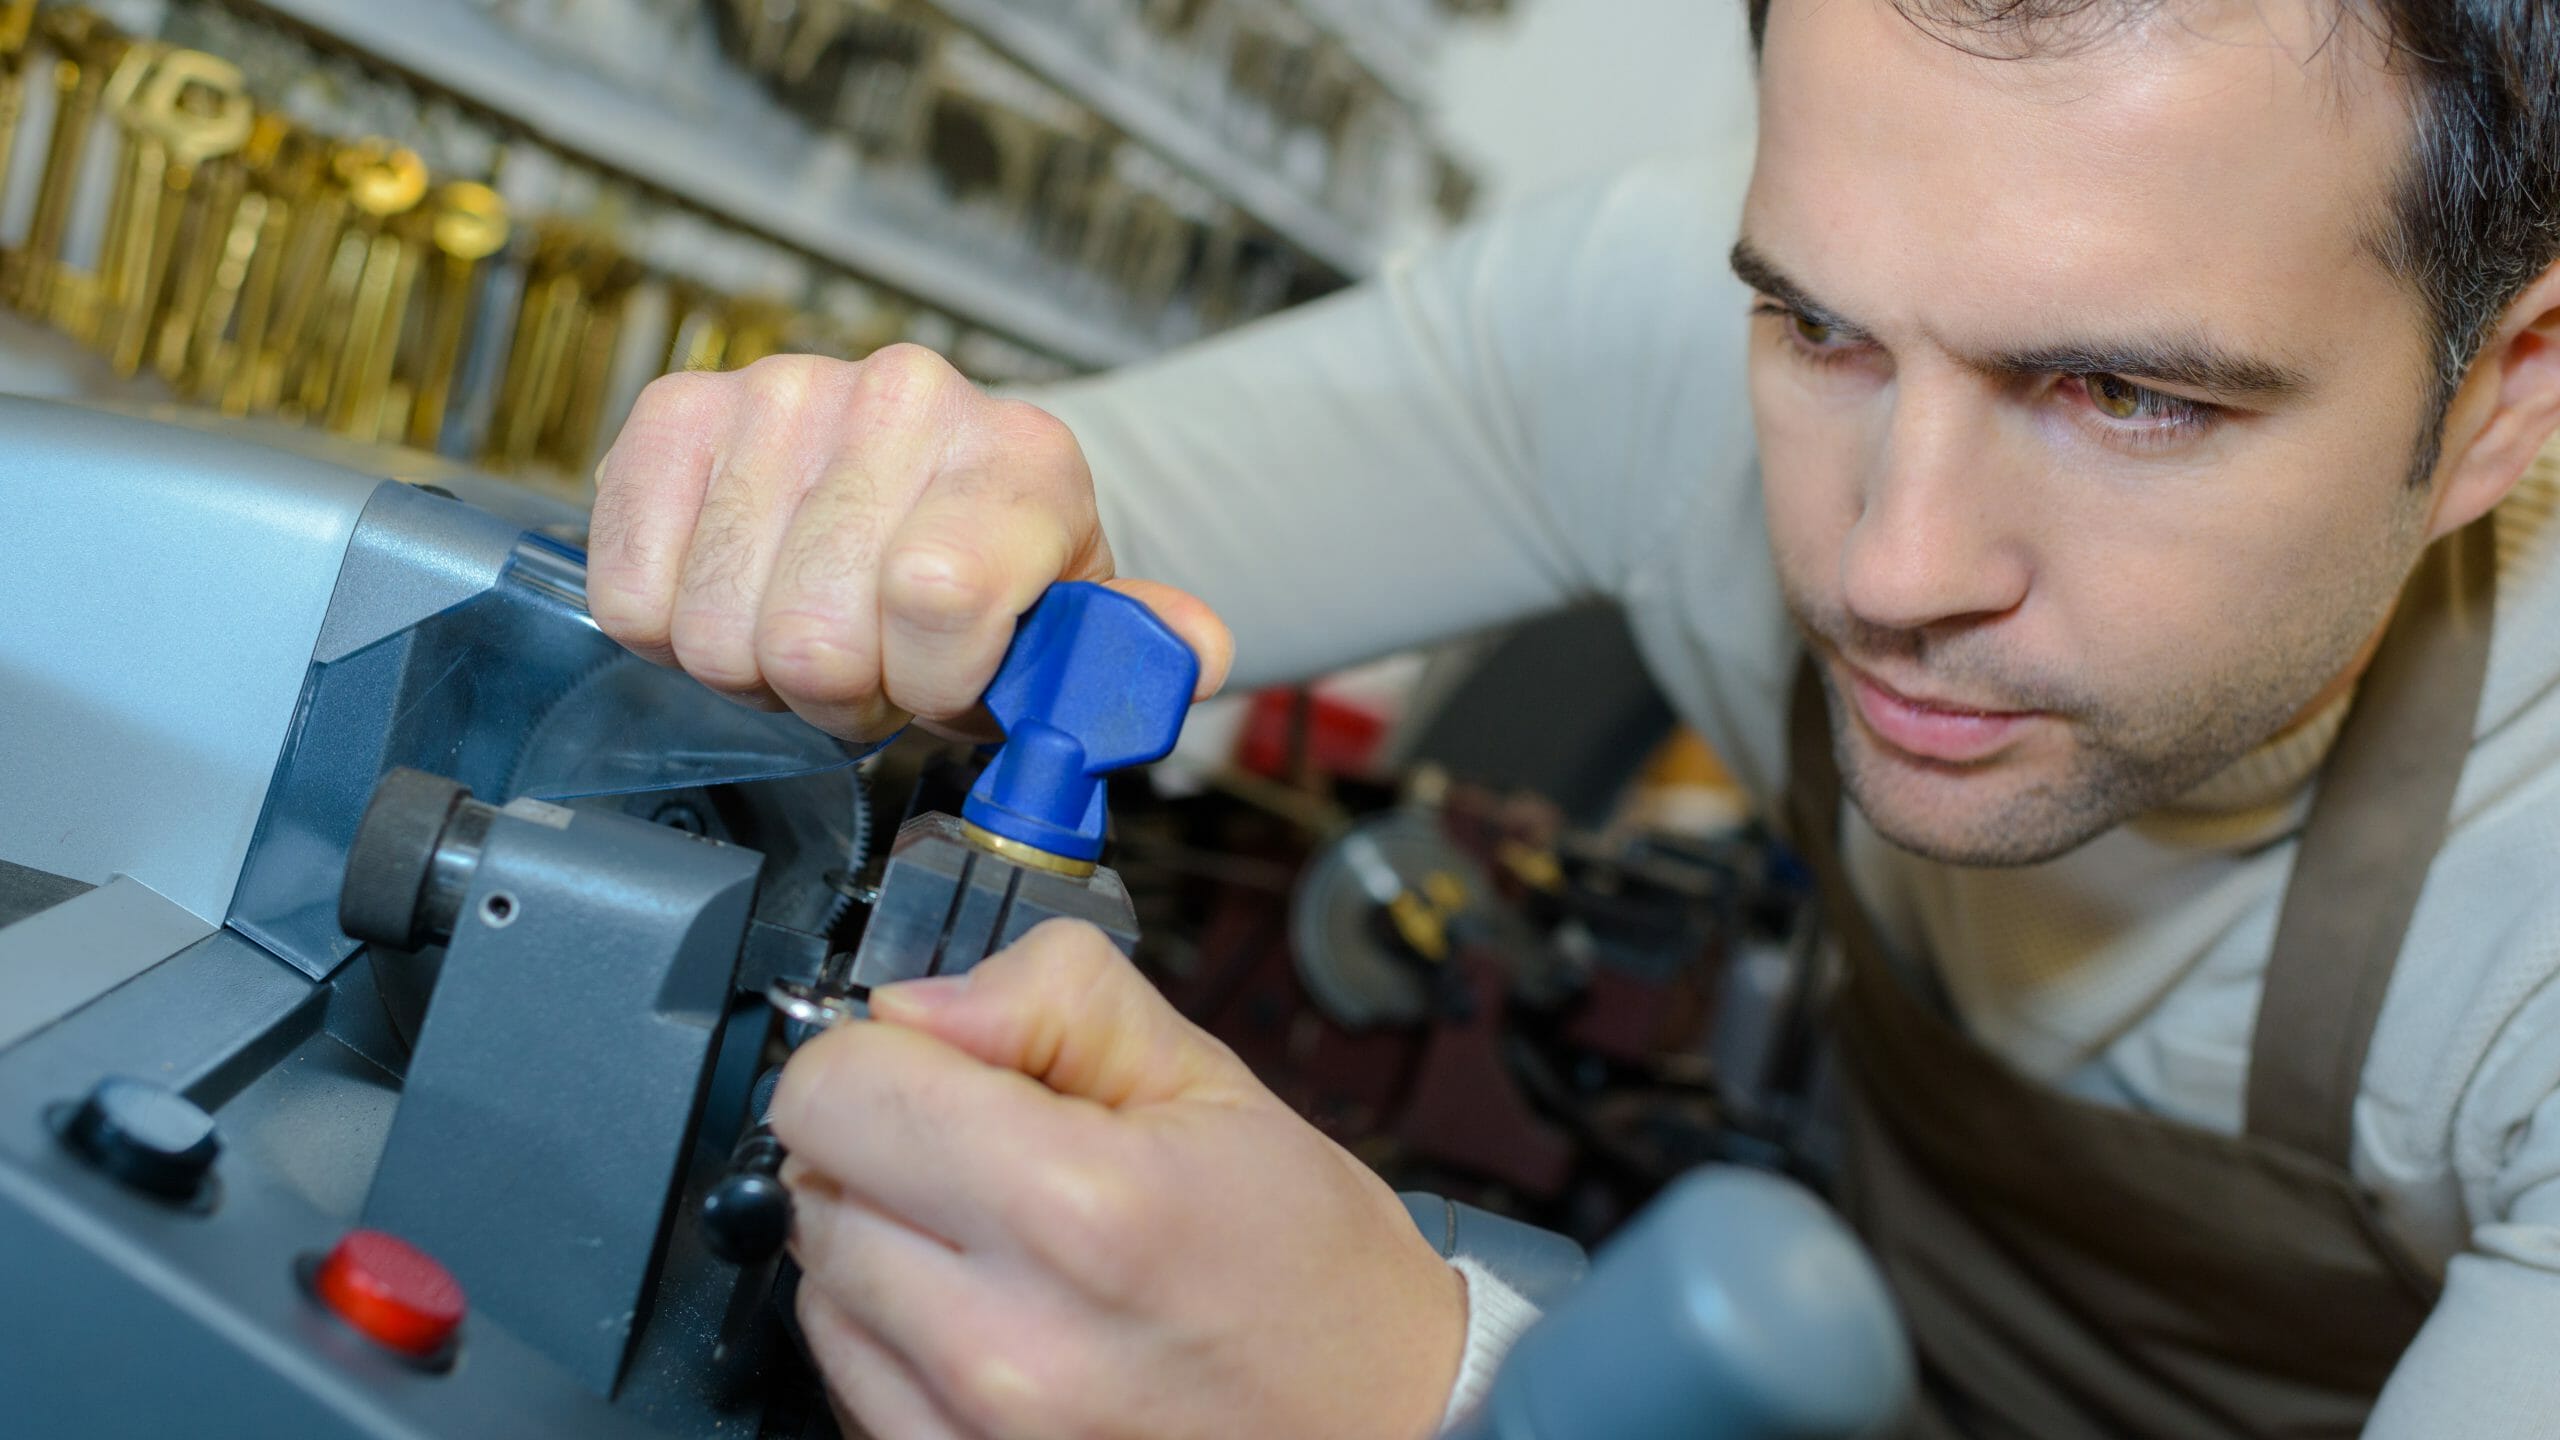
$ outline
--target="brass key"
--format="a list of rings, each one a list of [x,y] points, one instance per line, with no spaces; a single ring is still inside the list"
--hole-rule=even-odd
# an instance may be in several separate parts
[[[476,299],[482,263],[505,247],[510,231],[507,205],[492,188],[475,182],[455,181],[439,187],[423,213],[429,216],[425,240],[439,258],[430,282],[414,365],[407,373],[406,383],[413,396],[405,430],[410,445],[434,449],[441,436]]]
[[[732,371],[784,350],[799,310],[764,297],[730,297],[688,281],[670,285],[673,313],[669,343],[660,371]]]
[[[84,272],[67,263],[58,265],[46,311],[54,326],[86,342],[111,348],[113,321],[137,262],[128,257],[137,250],[147,253],[156,225],[168,156],[156,137],[135,133],[127,116],[165,47],[150,40],[131,41],[110,70],[98,99],[97,112],[120,136],[108,204],[91,269]],[[75,223],[65,230],[66,262],[78,248],[82,227]]]
[[[547,222],[540,228],[526,272],[524,292],[488,434],[484,458],[501,469],[519,469],[537,457],[558,402],[562,376],[583,324],[587,300],[583,261],[588,242],[577,230],[561,222]]]
[[[10,301],[27,314],[49,315],[62,266],[62,251],[75,203],[91,130],[109,78],[128,56],[133,44],[94,15],[76,8],[42,12],[38,20],[40,32],[56,53],[49,73],[55,100],[42,170],[26,238],[7,258],[5,281]]]
[[[414,237],[393,221],[412,212],[425,196],[429,180],[422,160],[412,151],[375,144],[343,148],[335,162],[339,177],[346,185],[354,222],[342,244],[340,265],[353,264],[353,288],[345,293],[343,329],[333,320],[328,333],[338,341],[339,351],[327,391],[325,412],[316,400],[309,405],[333,429],[369,441],[381,434],[401,329],[420,262]]]
[[[600,234],[556,221],[541,229],[484,458],[511,471],[537,467],[582,480],[597,442],[618,356],[624,305],[645,272]]]
[[[160,312],[163,291],[182,230],[201,212],[196,173],[205,163],[237,151],[250,133],[253,114],[238,68],[227,61],[200,51],[165,50],[154,53],[133,90],[120,94],[110,84],[119,119],[127,128],[126,206],[121,225],[111,231],[99,317],[99,342],[119,375],[137,373]],[[196,290],[203,288],[200,270],[186,282]],[[190,311],[195,296],[183,297]]]
[[[18,128],[24,113],[30,43],[38,0],[8,0],[0,5],[0,196],[6,196],[13,165]]]
[[[730,300],[723,306],[727,342],[720,359],[720,368],[733,371],[783,351],[798,308],[767,297],[748,296]]]
[[[691,281],[679,280],[669,284],[669,343],[660,365],[662,372],[715,371],[727,368],[723,362],[730,341],[726,321],[715,295],[705,287]]]
[[[219,394],[236,351],[230,335],[273,217],[278,214],[272,176],[293,126],[276,114],[258,114],[236,163],[225,168],[224,195],[212,205],[197,247],[205,274],[188,310],[182,297],[173,300],[154,361],[160,372],[184,391],[208,398]]]
[[[289,334],[279,323],[289,264],[310,247],[311,231],[323,223],[334,235],[335,216],[313,217],[316,210],[337,202],[325,183],[328,144],[281,120],[273,132],[274,150],[253,173],[256,232],[243,236],[237,224],[226,246],[227,256],[244,246],[247,257],[241,276],[232,338],[225,341],[221,326],[213,326],[205,368],[206,384],[218,390],[221,411],[234,417],[269,407],[281,385],[282,359],[279,337]],[[263,130],[251,140],[253,158],[258,148]],[[253,208],[244,203],[242,224]]]
[[[560,413],[549,434],[543,457],[561,474],[584,482],[593,464],[610,395],[629,296],[645,276],[642,267],[610,245],[599,243],[590,250],[585,281],[585,304],[568,355],[568,369],[562,389]]]
[[[258,345],[254,352],[243,349],[246,378],[234,377],[242,413],[278,412],[296,419],[309,408],[304,398],[316,384],[323,404],[335,355],[326,331],[333,300],[342,293],[351,294],[356,276],[346,268],[344,238],[351,204],[334,162],[340,146],[315,137],[313,154],[300,177],[303,186],[290,205],[270,291],[263,299],[257,319]],[[233,396],[226,391],[225,410],[233,409]]]

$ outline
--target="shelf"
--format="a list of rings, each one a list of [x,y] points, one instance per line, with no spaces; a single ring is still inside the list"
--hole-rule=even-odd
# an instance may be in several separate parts
[[[1106,368],[1157,353],[1165,346],[1129,322],[1058,300],[1024,267],[1047,266],[1061,289],[1078,277],[1031,251],[1008,262],[970,257],[958,239],[938,237],[866,199],[864,179],[847,165],[844,150],[775,107],[721,124],[679,114],[540,52],[463,0],[253,0],[256,6],[332,37],[343,45],[523,126],[551,146],[632,177],[738,226],[1081,367]]]
[[[1196,118],[1120,74],[1055,25],[1022,11],[1014,0],[926,0],[929,4],[988,45],[1086,106],[1112,126],[1181,169],[1308,254],[1350,279],[1365,276],[1376,266],[1378,247],[1271,170],[1262,168],[1228,148]]]

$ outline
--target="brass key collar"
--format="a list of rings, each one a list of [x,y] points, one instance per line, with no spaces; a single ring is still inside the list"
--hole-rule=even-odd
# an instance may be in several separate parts
[[[1096,862],[1070,858],[997,835],[972,822],[963,820],[963,833],[968,840],[980,848],[1012,863],[1076,879],[1088,878],[1096,872]]]

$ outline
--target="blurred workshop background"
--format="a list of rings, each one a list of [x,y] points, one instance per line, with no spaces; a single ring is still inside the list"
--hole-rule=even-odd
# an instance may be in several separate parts
[[[650,378],[799,351],[853,358],[900,339],[929,345],[987,384],[1031,383],[1128,363],[1340,289],[1488,207],[1667,149],[1747,161],[1751,116],[1740,6],[1703,0],[397,0],[10,0],[0,24],[0,387],[220,425],[412,481],[479,471],[582,505],[596,461]],[[1150,937],[1144,958],[1189,1012],[1236,1045],[1289,1098],[1402,1184],[1466,1197],[1593,1238],[1690,1164],[1750,1152],[1795,1110],[1793,872],[1745,822],[1739,799],[1653,693],[1614,616],[1595,612],[1203,711],[1173,762],[1118,795],[1120,860]],[[937,755],[891,756],[909,770],[881,822],[935,803]]]
[[[820,0],[105,0],[73,5],[12,0],[0,19],[0,122],[10,130],[0,208],[9,311],[0,384],[17,392],[179,403],[418,448],[574,494],[639,386],[668,369],[733,367],[777,350],[856,355],[899,338],[933,345],[988,382],[1030,381],[1132,361],[1340,287],[1480,208],[1662,148],[1731,144],[1749,131],[1737,7],[1662,0]]]

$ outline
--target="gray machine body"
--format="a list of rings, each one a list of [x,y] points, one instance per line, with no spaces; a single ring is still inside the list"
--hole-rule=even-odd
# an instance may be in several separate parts
[[[613,1393],[639,1316],[700,1094],[736,974],[760,865],[757,854],[620,815],[519,806],[500,814],[484,840],[365,1207],[363,1222],[419,1244],[452,1270],[476,1308],[550,1356],[600,1396]]]
[[[1507,1358],[1486,1399],[1452,1434],[1452,1440],[1851,1440],[1888,1434],[1909,1405],[1915,1374],[1907,1342],[1882,1273],[1838,1217],[1804,1189],[1767,1173],[1713,1166],[1680,1180],[1604,1248],[1588,1278],[1529,1330]]]
[[[575,553],[539,532],[576,516],[519,492],[474,491],[509,513],[259,447],[124,417],[0,399],[13,442],[0,468],[0,908],[0,1432],[36,1440],[112,1437],[604,1437],[832,1434],[819,1406],[758,1392],[739,1343],[741,1275],[709,1257],[687,1220],[740,1132],[772,1014],[737,986],[815,970],[824,947],[751,917],[763,858],[581,802],[544,823],[512,816],[484,854],[471,904],[503,887],[513,919],[426,956],[368,958],[333,922],[348,846],[375,782],[391,765],[420,765],[501,799],[554,695],[652,696],[676,785],[751,753],[753,779],[786,757],[848,759],[716,699],[622,682],[612,646],[584,618]],[[453,1365],[432,1371],[378,1346],[314,1301],[301,1277],[347,1230],[392,1229],[456,1271],[471,1302]],[[114,1075],[172,1088],[213,1114],[223,1146],[202,1204],[177,1206],[123,1185],[65,1148],[48,1117]],[[437,976],[413,1051],[378,980],[414,964]],[[821,789],[850,814],[848,778]]]

